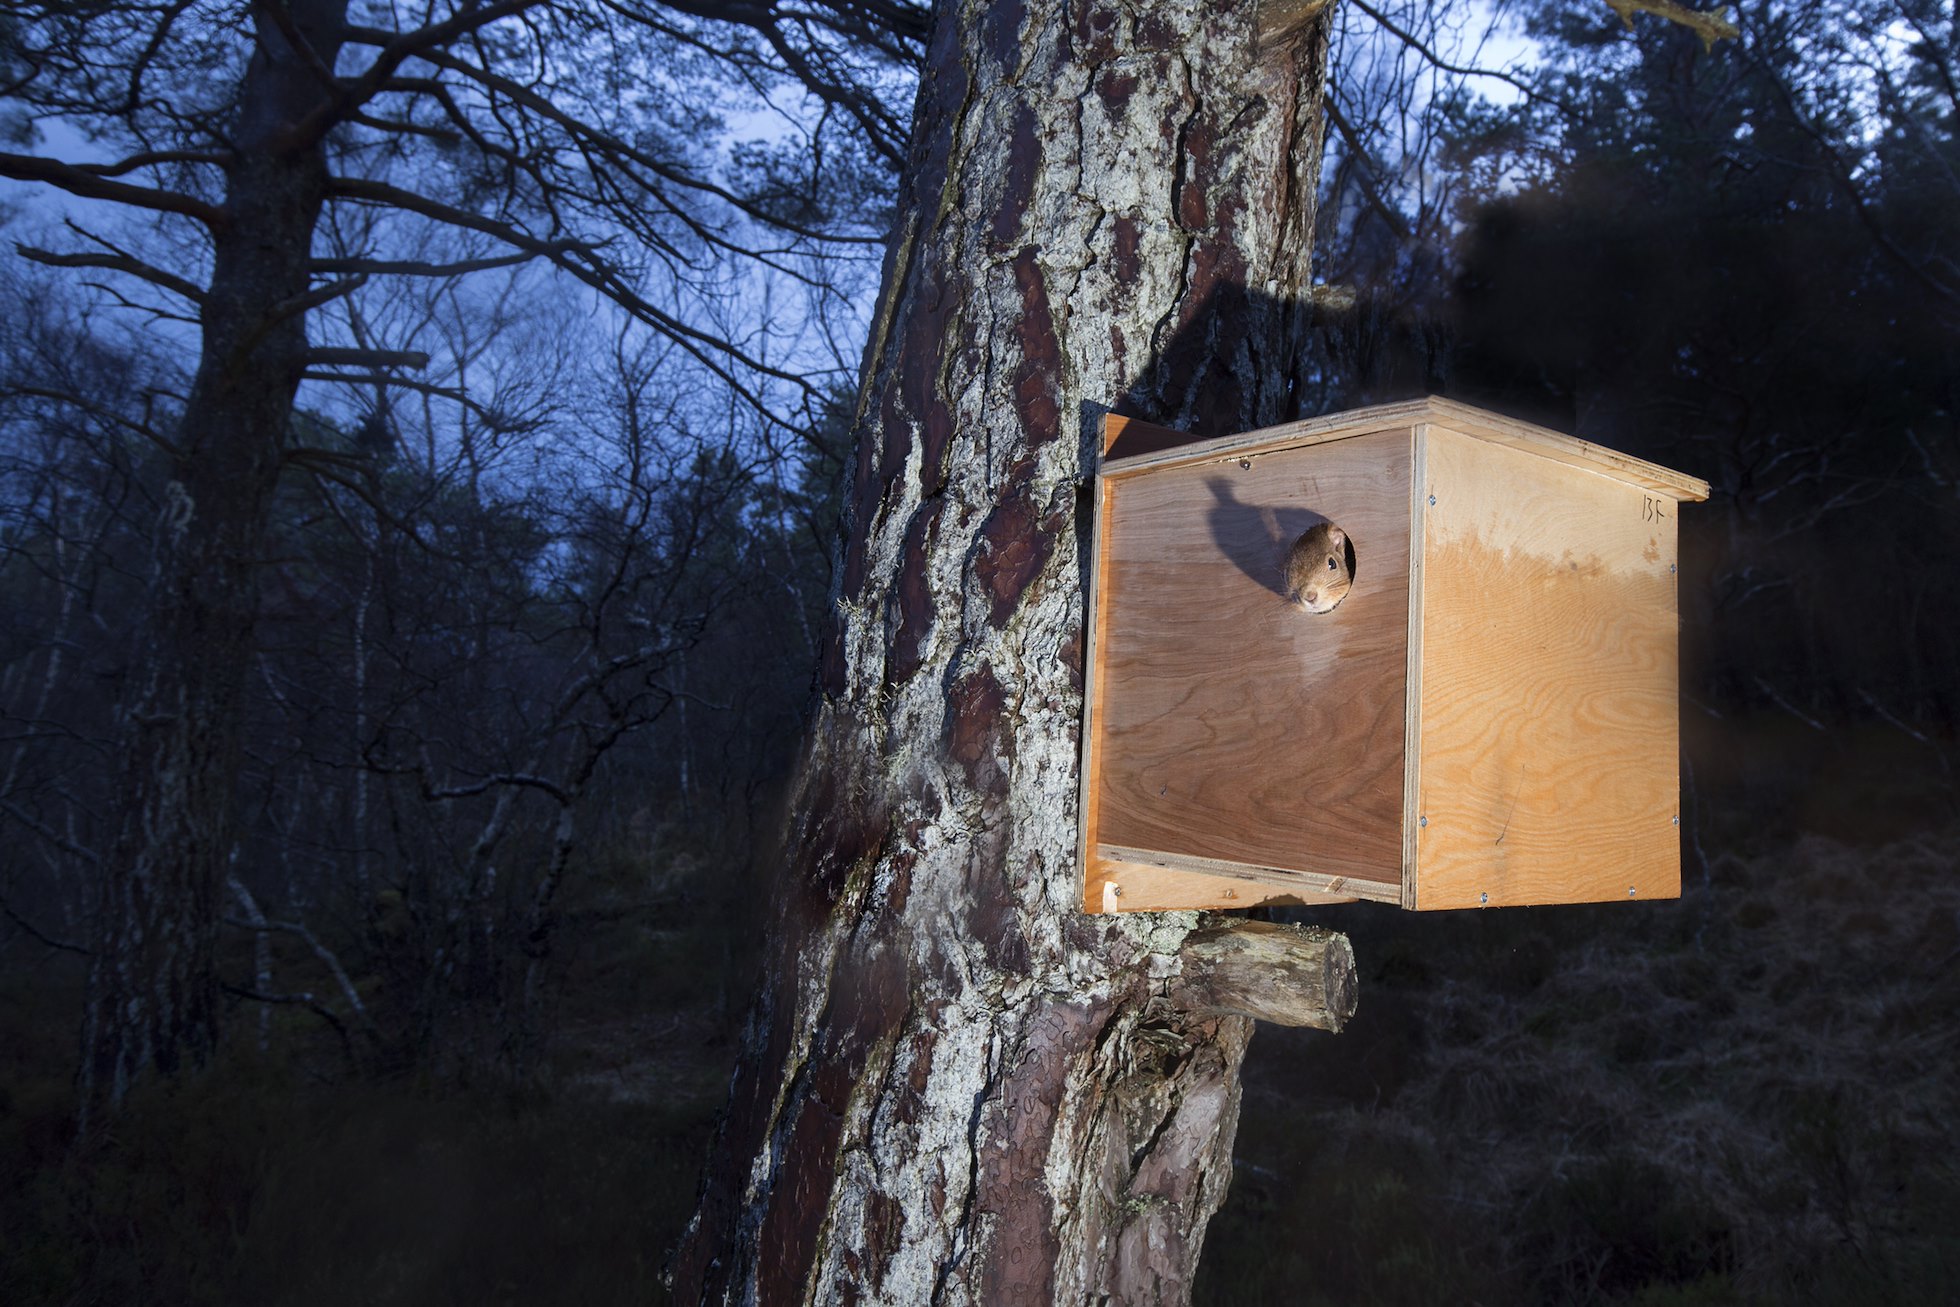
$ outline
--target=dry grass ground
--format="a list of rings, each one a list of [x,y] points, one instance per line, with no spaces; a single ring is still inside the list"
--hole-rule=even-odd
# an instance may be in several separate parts
[[[1360,1015],[1342,1036],[1262,1030],[1253,1044],[1234,1192],[1214,1226],[1199,1289],[1201,1302],[1372,1302],[1907,1303],[1945,1300],[1960,1269],[1960,1174],[1949,1144],[1960,1101],[1960,860],[1953,828],[1867,846],[1810,835],[1747,855],[1718,854],[1677,904],[1410,917],[1352,908],[1340,912],[1365,968]]]

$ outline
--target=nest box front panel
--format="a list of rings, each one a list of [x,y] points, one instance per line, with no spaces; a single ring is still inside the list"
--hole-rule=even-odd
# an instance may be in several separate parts
[[[1420,435],[1419,689],[1413,874],[1404,906],[1427,909],[1676,897],[1679,893],[1676,499],[1613,477],[1430,425]]]
[[[1169,856],[1188,866],[1214,860],[1265,879],[1309,878],[1315,888],[1399,899],[1404,851],[1412,432],[1404,428],[1303,447],[1144,471],[1105,483],[1099,561],[1092,858],[1143,866]],[[1286,601],[1283,560],[1291,543],[1323,519],[1345,530],[1354,549],[1354,586],[1333,612],[1310,614]]]

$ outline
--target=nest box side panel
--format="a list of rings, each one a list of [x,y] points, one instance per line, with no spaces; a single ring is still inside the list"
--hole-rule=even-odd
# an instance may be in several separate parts
[[[1431,425],[1424,438],[1418,763],[1414,908],[1431,909],[1677,897],[1679,893],[1676,501],[1651,489]]]
[[[1313,446],[1111,476],[1097,564],[1092,744],[1094,827],[1087,872],[1092,886],[1114,868],[1171,867],[1396,900],[1401,895],[1412,433],[1407,427]],[[1356,554],[1353,589],[1333,612],[1310,615],[1286,602],[1283,563],[1292,542],[1322,519],[1346,530]]]

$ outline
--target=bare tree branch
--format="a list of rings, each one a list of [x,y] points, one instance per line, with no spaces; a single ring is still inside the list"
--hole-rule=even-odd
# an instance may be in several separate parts
[[[60,253],[17,243],[14,248],[20,256],[46,266],[66,268],[99,268],[127,273],[175,293],[202,307],[205,301],[205,294],[202,288],[189,281],[130,256],[121,254]]]
[[[546,0],[501,0],[481,7],[462,6],[447,19],[409,32],[391,33],[368,69],[356,78],[340,80],[333,98],[289,129],[288,148],[303,148],[319,140],[350,112],[382,92],[395,71],[409,58],[422,56],[463,35],[543,4]],[[361,44],[374,43],[349,29],[347,38]]]
[[[664,181],[687,187],[731,204],[750,217],[792,234],[834,244],[883,245],[883,235],[854,237],[810,228],[770,213],[707,178],[688,174],[564,111],[548,99],[519,84],[444,51],[430,51],[422,56],[427,62],[463,75],[563,128],[574,141],[589,142],[605,153],[630,162]]]
[[[1804,110],[1778,68],[1766,60],[1758,60],[1758,67],[1778,95],[1792,124],[1813,141],[1828,164],[1827,172],[1834,187],[1848,201],[1873,242],[1893,263],[1924,288],[1951,306],[1960,304],[1960,290],[1936,278],[1920,260],[1915,259],[1897,244],[1857,184],[1837,142],[1831,139]]]
[[[494,788],[505,786],[535,789],[547,794],[562,806],[572,803],[572,797],[560,785],[546,777],[523,773],[502,773],[485,777],[471,785],[440,788],[433,787],[424,782],[422,792],[423,798],[435,801],[448,801],[480,795]]]
[[[1336,96],[1329,94],[1325,103],[1328,120],[1347,144],[1358,174],[1355,178],[1369,205],[1389,226],[1399,240],[1410,240],[1413,234],[1405,219],[1381,194],[1370,174],[1377,170],[1375,161],[1366,144],[1336,102]]]
[[[330,185],[330,193],[338,198],[387,206],[457,227],[482,232],[510,245],[538,255],[600,293],[643,322],[661,330],[766,415],[770,409],[719,360],[725,355],[752,371],[789,384],[808,394],[816,393],[807,376],[779,368],[749,355],[732,341],[706,333],[652,305],[626,284],[615,268],[598,258],[593,246],[539,238],[511,224],[446,204],[383,182],[357,178],[338,178]],[[569,250],[584,255],[583,261],[572,258]]]
[[[477,272],[517,266],[545,256],[540,252],[520,251],[511,254],[443,263],[417,260],[340,257],[314,260],[314,271],[327,274],[362,273],[376,275],[393,275],[438,278],[453,278]],[[576,243],[560,242],[566,249],[573,248]]]
[[[12,802],[0,803],[0,810],[29,829],[37,836],[64,852],[92,865],[100,863],[100,856],[96,851],[66,838],[59,832],[49,828]]]
[[[321,286],[279,302],[272,307],[267,316],[267,325],[290,317],[299,315],[357,291],[367,283],[367,274],[356,275]]]
[[[136,433],[168,453],[176,453],[176,445],[147,423],[137,421],[72,393],[39,386],[16,385],[0,388],[0,396],[13,395],[50,399],[77,408],[103,421]]]
[[[301,1006],[316,1014],[328,1023],[340,1038],[350,1061],[354,1060],[350,1037],[344,1021],[336,1012],[309,992],[286,994],[267,993],[220,980],[220,990],[235,997],[268,1004]]]
[[[93,957],[92,950],[49,935],[41,930],[15,910],[4,895],[0,895],[0,911],[21,930],[45,946],[56,951],[68,952],[87,957]]]
[[[0,175],[22,181],[42,182],[83,198],[105,200],[151,211],[173,213],[193,218],[215,231],[229,220],[218,207],[177,192],[133,185],[107,179],[82,167],[57,159],[0,152]]]
[[[254,897],[236,875],[229,875],[226,883],[248,915],[248,921],[226,918],[230,924],[253,930],[271,930],[294,935],[302,940],[317,959],[330,971],[350,1008],[370,1035],[378,1035],[358,993],[336,955],[322,945],[312,931],[302,923],[294,921],[273,921],[265,917]]]
[[[309,349],[306,360],[309,366],[354,367],[404,367],[416,369],[426,368],[431,360],[429,354],[424,351],[315,346]]]
[[[1415,34],[1397,23],[1381,10],[1363,0],[1347,0],[1350,4],[1437,69],[1459,76],[1492,78],[1510,85],[1531,101],[1552,105],[1567,113],[1572,112],[1571,106],[1556,98],[1545,94],[1532,84],[1507,71],[1458,64],[1444,58],[1432,47]]]
[[[130,155],[114,163],[102,164],[85,163],[73,165],[77,171],[100,177],[115,177],[131,171],[168,164],[198,164],[222,167],[232,162],[232,156],[228,153],[194,150],[153,150]]]

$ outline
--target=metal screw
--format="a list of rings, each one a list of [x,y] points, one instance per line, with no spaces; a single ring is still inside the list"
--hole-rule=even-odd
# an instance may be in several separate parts
[[[1669,569],[1671,574],[1678,572],[1678,564],[1671,564]]]
[[[1425,814],[1424,816],[1419,816],[1419,826],[1426,828],[1427,824],[1427,818]]]
[[[1678,814],[1672,817],[1672,824],[1677,827],[1680,825],[1680,818]]]
[[[1430,506],[1434,506],[1437,502],[1436,495],[1430,494],[1427,501]]]
[[[1630,886],[1628,892],[1628,898],[1635,898],[1637,893],[1636,887]]]
[[[1249,470],[1252,465],[1251,459],[1241,459],[1239,465],[1242,470]]]
[[[1480,906],[1487,905],[1489,901],[1489,895],[1486,891],[1480,894]]]

